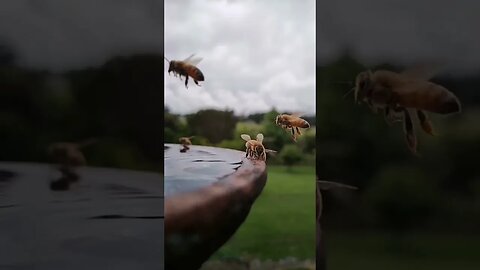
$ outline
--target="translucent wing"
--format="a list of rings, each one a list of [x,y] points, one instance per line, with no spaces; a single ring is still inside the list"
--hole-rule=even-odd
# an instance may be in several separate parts
[[[241,138],[246,141],[252,140],[251,139],[251,137],[249,135],[245,134],[241,134]]]
[[[269,149],[265,149],[266,154],[267,153],[275,156],[277,152],[277,151]]]
[[[292,116],[297,117],[302,117],[304,114],[305,113],[295,112],[291,114]]]
[[[195,54],[193,54],[191,55],[183,61],[185,62],[192,65],[196,65],[204,58],[199,57],[195,57],[194,58]]]
[[[356,187],[352,186],[335,182],[327,181],[317,180],[318,186],[319,184],[320,189],[327,190],[331,188],[342,188],[355,189],[359,189]]]
[[[402,75],[407,76],[414,79],[429,80],[442,70],[442,65],[438,64],[418,64],[401,72]]]
[[[260,134],[257,134],[256,139],[258,142],[262,143],[264,138],[264,137],[262,133],[258,133]]]

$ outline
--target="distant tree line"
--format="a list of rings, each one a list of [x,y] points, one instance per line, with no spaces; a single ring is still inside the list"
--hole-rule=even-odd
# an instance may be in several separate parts
[[[260,114],[260,113],[244,116],[237,116],[231,111],[225,111],[210,109],[201,110],[195,113],[184,115],[172,114],[167,107],[165,110],[165,142],[170,143],[178,143],[178,138],[185,136],[195,136],[192,141],[194,144],[215,146],[245,151],[245,143],[240,137],[241,134],[247,134],[254,138],[259,133],[265,134],[264,144],[266,148],[277,151],[278,154],[267,159],[273,163],[280,163],[288,165],[300,164],[314,165],[315,143],[315,116],[304,117],[309,120],[312,126],[310,129],[304,130],[297,143],[292,141],[290,132],[283,129],[275,124],[275,119],[279,112],[274,109],[268,112]]]

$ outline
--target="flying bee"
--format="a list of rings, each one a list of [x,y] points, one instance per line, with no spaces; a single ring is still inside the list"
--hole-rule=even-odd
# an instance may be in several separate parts
[[[300,119],[301,114],[291,114],[293,115],[285,114],[281,114],[276,117],[275,122],[278,125],[285,129],[291,129],[292,137],[293,141],[297,142],[297,137],[301,135],[300,127],[301,128],[309,128],[310,124],[305,120],[301,118]]]
[[[384,70],[378,70],[374,72],[366,71],[359,73],[356,78],[355,87],[349,92],[354,91],[355,101],[357,103],[366,102],[373,112],[377,113],[378,109],[382,109],[387,123],[391,124],[398,121],[404,121],[404,131],[408,147],[411,152],[416,154],[417,150],[417,141],[412,120],[412,112],[415,113],[423,130],[428,134],[435,135],[432,124],[425,111],[441,114],[447,114],[456,113],[461,111],[461,105],[459,100],[454,94],[444,87],[429,81],[428,80],[435,74],[419,67],[417,67],[400,73]]]
[[[184,151],[191,149],[187,146],[192,145],[191,139],[195,137],[193,136],[189,136],[191,137],[180,137],[179,140],[180,143],[183,147],[182,152],[186,152]]]
[[[241,134],[241,138],[246,141],[246,157],[250,157],[255,159],[259,159],[265,161],[266,159],[266,154],[269,153],[273,154],[277,152],[276,151],[268,149],[267,149],[263,146],[263,142],[264,136],[260,133],[256,135],[256,140],[251,139],[250,135],[245,134]]]
[[[200,86],[198,82],[200,81],[204,81],[204,76],[202,72],[196,66],[203,58],[194,58],[194,53],[190,56],[182,61],[175,60],[169,61],[166,57],[165,59],[169,62],[169,66],[168,73],[172,72],[176,78],[177,74],[180,78],[185,75],[185,86],[188,90],[188,81],[190,76],[193,79],[196,85]]]

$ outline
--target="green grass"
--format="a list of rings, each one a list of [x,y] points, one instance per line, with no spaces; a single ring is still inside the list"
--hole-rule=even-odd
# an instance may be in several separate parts
[[[291,256],[302,259],[314,259],[315,253],[315,167],[293,167],[290,171],[282,166],[269,166],[267,183],[262,193],[254,204],[245,222],[228,242],[215,254],[213,259],[232,258],[239,258],[278,259]]]
[[[480,241],[480,235],[467,235],[455,234],[447,235],[441,234],[415,233],[408,236],[403,242],[402,248],[398,246],[393,246],[391,239],[387,234],[378,232],[365,233],[351,232],[325,232],[325,236],[327,256],[327,265],[329,270],[370,269],[409,270],[417,269],[428,270],[458,269],[467,270],[480,269],[480,254],[478,249]]]

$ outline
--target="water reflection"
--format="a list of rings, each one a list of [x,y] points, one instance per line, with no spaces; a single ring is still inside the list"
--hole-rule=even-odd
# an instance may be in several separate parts
[[[0,1],[0,17],[4,26],[0,31],[0,268],[31,269],[160,269],[163,261],[163,180],[160,174],[163,157],[161,138],[164,128],[157,122],[162,121],[163,113],[160,105],[163,95],[161,73],[164,62],[162,53],[163,43],[161,31],[163,22],[163,3],[156,1],[140,1],[127,5],[120,3],[99,3],[92,1],[74,1],[68,4],[56,1],[20,1]],[[86,139],[97,136],[98,142]]]
[[[79,168],[77,174],[82,179],[65,192],[50,191],[50,186],[44,184],[51,180],[52,169],[49,165],[32,163],[14,163],[0,162],[0,221],[0,236],[2,243],[0,250],[0,260],[2,264],[20,268],[51,269],[104,269],[112,266],[116,269],[131,269],[141,258],[143,269],[158,269],[158,254],[163,254],[163,187],[158,173],[98,168]],[[79,262],[84,268],[72,267],[73,263]]]
[[[174,194],[186,192],[210,185],[223,177],[233,173],[242,164],[242,160],[244,156],[243,152],[227,149],[217,148],[202,146],[190,146],[190,150],[186,152],[177,151],[185,148],[181,145],[175,144],[165,144],[165,195],[169,196]]]

